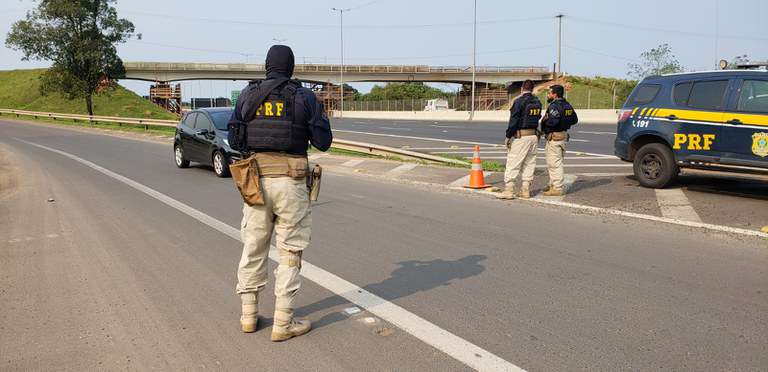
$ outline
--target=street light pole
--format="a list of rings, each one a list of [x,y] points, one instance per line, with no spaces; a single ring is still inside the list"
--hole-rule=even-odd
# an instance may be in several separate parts
[[[558,14],[556,17],[558,20],[557,47],[557,53],[556,74],[555,79],[561,72],[561,59],[562,43],[561,45],[562,37],[562,20],[564,16],[563,14]]]
[[[351,8],[332,8],[333,11],[339,12],[340,18],[340,38],[341,58],[340,81],[340,90],[341,94],[340,105],[340,112],[339,117],[343,117],[344,105],[344,54],[343,31],[343,13],[351,10]]]
[[[472,73],[471,100],[471,108],[469,118],[470,122],[473,118],[475,109],[475,85],[476,75],[475,77],[476,69],[476,39],[477,34],[476,30],[477,24],[477,18],[476,14],[477,6],[477,0],[474,0],[473,21],[473,50]]]

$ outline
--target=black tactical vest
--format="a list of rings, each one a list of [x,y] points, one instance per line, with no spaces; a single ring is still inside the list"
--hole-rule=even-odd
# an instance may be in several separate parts
[[[539,99],[536,96],[530,95],[524,98],[525,100],[522,104],[523,108],[523,112],[522,119],[520,125],[520,129],[535,129],[539,126],[539,121],[541,118],[542,105]]]
[[[298,153],[305,152],[309,142],[307,124],[297,122],[295,115],[296,97],[299,86],[296,81],[288,81],[271,91],[250,120],[245,123],[244,147],[247,151],[256,152],[281,152]]]
[[[574,109],[572,105],[565,100],[562,100],[562,113],[561,111],[562,118],[562,122],[565,130],[567,130],[578,122],[577,116]]]

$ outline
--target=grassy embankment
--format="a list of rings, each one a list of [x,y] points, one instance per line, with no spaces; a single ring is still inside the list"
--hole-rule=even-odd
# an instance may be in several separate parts
[[[612,98],[615,86],[616,97],[615,100],[615,108],[617,109],[621,107],[637,82],[629,80],[600,77],[588,78],[590,77],[568,76],[565,78],[566,84],[570,89],[566,93],[567,100],[577,109],[610,109],[614,107],[614,102]],[[537,93],[542,102],[546,102],[546,89],[541,89]]]
[[[71,100],[58,93],[41,94],[39,79],[45,69],[31,69],[29,70],[20,70],[0,71],[0,108],[46,112],[80,114],[87,114],[84,98]],[[177,119],[177,116],[155,105],[119,85],[115,90],[95,95],[93,101],[95,115],[172,120]],[[89,126],[107,129],[116,129],[124,131],[139,131],[146,132],[143,126],[122,125],[106,123],[91,124],[69,120],[35,119],[31,117],[20,117],[25,120],[52,122],[59,124]],[[174,128],[152,127],[149,133],[166,134],[173,133]]]

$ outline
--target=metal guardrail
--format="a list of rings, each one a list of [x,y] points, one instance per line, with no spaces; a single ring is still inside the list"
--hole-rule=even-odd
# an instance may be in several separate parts
[[[205,63],[144,62],[123,62],[126,70],[161,71],[199,71],[238,72],[242,71],[265,72],[265,64],[249,64],[237,63],[227,64]],[[444,73],[449,74],[453,73],[462,74],[471,72],[471,67],[465,66],[439,66],[417,65],[344,65],[344,72],[356,73]],[[535,66],[476,66],[476,73],[538,73],[545,74],[550,72],[547,67]],[[341,65],[335,64],[297,64],[294,69],[294,73],[303,72],[341,72]]]
[[[364,153],[390,157],[397,157],[405,159],[423,161],[442,164],[467,165],[470,163],[460,160],[447,158],[379,145],[339,139],[334,139],[332,146],[336,148]],[[38,118],[64,119],[85,121],[93,123],[103,122],[138,125],[142,125],[148,130],[150,126],[173,127],[178,125],[178,120],[165,120],[132,118],[105,116],[97,116],[43,112],[28,111],[24,110],[0,109],[0,115],[9,114],[17,117],[26,116]]]
[[[147,129],[151,126],[174,127],[178,124],[178,120],[145,119],[139,118],[129,118],[123,117],[86,115],[28,111],[24,110],[0,109],[0,114],[9,114],[17,117],[24,116],[28,116],[36,118],[67,119],[78,121],[85,121],[93,123],[103,122],[123,124],[142,125]]]
[[[464,166],[471,164],[462,160],[446,158],[422,153],[380,145],[340,139],[334,138],[332,146],[336,148],[381,156],[393,156],[405,159],[423,161],[434,163],[459,165]]]

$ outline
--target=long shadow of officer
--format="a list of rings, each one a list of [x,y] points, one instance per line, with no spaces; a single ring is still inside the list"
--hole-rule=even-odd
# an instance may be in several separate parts
[[[396,263],[400,266],[392,272],[390,277],[380,282],[367,285],[362,288],[388,301],[390,301],[433,289],[442,286],[446,286],[455,281],[464,279],[478,275],[486,269],[481,263],[488,257],[484,255],[470,255],[454,261],[439,259],[427,261],[414,260]],[[345,298],[335,295],[298,309],[297,312],[304,314],[309,314],[349,303]],[[322,327],[344,319],[342,314],[334,311],[314,323],[316,328]]]

